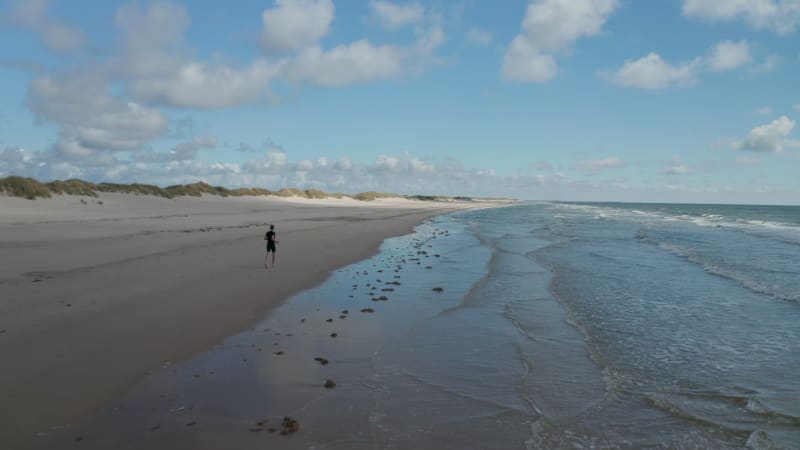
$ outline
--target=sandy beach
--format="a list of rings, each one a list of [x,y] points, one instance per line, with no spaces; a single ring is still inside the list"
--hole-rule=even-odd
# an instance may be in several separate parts
[[[267,197],[222,198],[209,196],[173,199],[106,193],[97,198],[64,196],[32,201],[0,196],[0,359],[4,364],[0,376],[0,448],[25,448],[34,442],[37,436],[80,419],[125,392],[154,369],[208,350],[226,337],[248,328],[290,295],[323,282],[333,270],[373,254],[385,238],[406,233],[423,220],[451,210],[487,206],[476,203],[448,203],[390,199],[362,202],[349,199],[308,200]],[[275,223],[279,242],[276,268],[264,269],[264,233],[268,223]]]

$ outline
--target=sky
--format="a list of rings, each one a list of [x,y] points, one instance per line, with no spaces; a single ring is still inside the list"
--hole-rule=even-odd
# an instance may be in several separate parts
[[[43,180],[80,178],[96,182],[139,182],[166,185],[202,181],[227,187],[312,188],[349,193],[372,191],[555,200],[800,204],[800,0],[466,0],[404,1],[382,0],[92,1],[0,0],[0,176],[21,175]]]

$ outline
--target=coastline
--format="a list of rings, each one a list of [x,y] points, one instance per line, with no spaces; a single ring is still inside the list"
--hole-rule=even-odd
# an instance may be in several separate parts
[[[408,233],[418,224],[431,217],[458,209],[493,206],[489,204],[378,200],[370,203],[341,200],[304,200],[257,198],[199,198],[163,199],[108,193],[95,200],[69,196],[33,201],[0,197],[3,262],[0,266],[0,289],[5,300],[0,304],[0,355],[6,368],[0,375],[4,404],[0,417],[0,441],[13,447],[24,446],[35,433],[69,423],[92,412],[142,380],[148,372],[168,362],[186,359],[253,325],[267,313],[293,295],[323,282],[333,270],[374,255],[385,238]],[[276,269],[263,270],[263,232],[265,223],[276,223],[280,243]]]

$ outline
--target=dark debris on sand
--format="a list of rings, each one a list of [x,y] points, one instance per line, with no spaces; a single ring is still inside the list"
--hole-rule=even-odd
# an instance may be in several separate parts
[[[295,433],[299,431],[299,424],[297,420],[289,416],[284,416],[282,423],[282,429],[280,433],[282,435],[287,435]]]

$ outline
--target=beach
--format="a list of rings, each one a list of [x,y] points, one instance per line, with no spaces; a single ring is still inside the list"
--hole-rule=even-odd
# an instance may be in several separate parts
[[[381,448],[463,449],[678,448],[796,448],[800,438],[798,398],[798,246],[800,242],[800,207],[731,205],[531,203],[497,204],[385,201],[366,205],[350,201],[209,198],[164,200],[172,213],[155,208],[152,198],[120,197],[127,207],[125,220],[85,209],[70,222],[61,210],[25,223],[4,215],[3,252],[19,258],[19,267],[4,262],[1,356],[3,360],[3,445],[10,448],[251,449],[259,448],[347,450]],[[278,267],[263,269],[263,224],[275,222],[278,235]],[[71,229],[72,239],[57,240],[59,226]],[[95,266],[81,266],[74,261],[95,260]],[[113,205],[114,196],[93,200]]]
[[[225,198],[209,196],[170,199],[102,192],[99,197],[58,196],[33,201],[0,196],[0,345],[2,404],[0,408],[0,442],[4,448],[23,448],[37,444],[37,440],[92,413],[137,384],[153,370],[210,349],[232,335],[247,329],[289,296],[323,282],[334,270],[372,255],[385,238],[407,233],[426,219],[449,211],[482,206],[478,203],[455,203],[386,199],[364,202],[347,199],[288,199],[272,197]],[[279,242],[276,267],[264,270],[264,236],[267,224],[275,224]]]

